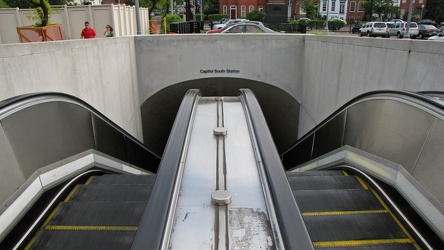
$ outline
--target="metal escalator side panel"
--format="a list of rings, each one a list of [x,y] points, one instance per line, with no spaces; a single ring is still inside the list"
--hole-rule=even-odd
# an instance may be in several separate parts
[[[286,176],[283,166],[269,130],[264,116],[262,113],[260,106],[252,91],[247,89],[241,89],[240,97],[244,103],[245,107],[248,112],[249,117],[263,165],[265,174],[276,214],[279,230],[284,244],[287,249],[313,249],[313,246],[304,223]]]
[[[155,183],[152,190],[151,195],[144,212],[133,244],[131,249],[160,249],[169,240],[164,238],[168,233],[166,232],[171,225],[173,207],[177,196],[177,188],[180,171],[181,163],[183,159],[184,149],[187,142],[190,127],[192,123],[194,110],[197,102],[201,94],[199,90],[189,90],[183,99],[171,131],[158,171]]]
[[[258,171],[257,163],[243,106],[238,97],[201,97],[196,108],[194,119],[184,164],[184,169],[181,182],[180,194],[175,211],[175,218],[168,247],[172,249],[223,249],[227,248],[238,249],[281,249],[276,246],[270,224],[269,216]]]

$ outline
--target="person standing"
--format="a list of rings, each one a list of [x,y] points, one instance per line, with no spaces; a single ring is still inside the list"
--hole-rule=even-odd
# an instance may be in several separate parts
[[[96,37],[96,33],[95,33],[94,29],[89,26],[89,22],[87,20],[85,23],[85,27],[82,31],[81,33],[81,37],[82,39],[86,39],[95,38]]]
[[[113,29],[109,24],[108,26],[107,24],[106,29],[103,36],[106,37],[114,37],[113,30]]]

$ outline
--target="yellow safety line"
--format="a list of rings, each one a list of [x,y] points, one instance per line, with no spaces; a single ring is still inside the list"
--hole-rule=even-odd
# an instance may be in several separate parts
[[[138,227],[136,226],[89,226],[59,225],[47,225],[44,230],[66,230],[81,231],[79,230],[90,231],[94,230],[97,231],[137,231]]]
[[[369,189],[367,184],[358,176],[356,176],[356,177],[366,191],[367,190]]]
[[[37,237],[52,218],[61,205],[62,203],[60,202],[56,207],[50,214],[46,220],[45,220],[43,224],[31,239],[28,243],[24,249],[26,250],[30,249],[30,248],[36,239]]]
[[[318,212],[304,212],[303,211],[302,216],[318,216],[337,215],[341,215],[360,214],[365,214],[384,213],[389,213],[389,211],[385,210],[362,210],[360,211],[336,211]]]
[[[412,242],[416,248],[417,249],[421,249],[421,248],[416,242],[410,234],[398,219],[393,213],[390,209],[385,203],[379,195],[375,190],[371,189],[371,190],[375,196],[384,207],[386,210],[390,212],[390,214],[402,230],[408,237]]]
[[[71,198],[72,196],[78,188],[79,187],[78,183],[71,191],[65,199],[64,202],[68,202]]]
[[[317,242],[313,242],[313,246],[322,248],[323,247],[354,247],[370,245],[391,244],[412,244],[411,240],[406,238],[404,239],[386,239],[364,240],[360,240],[338,241],[331,241]]]
[[[342,170],[342,171],[344,175],[345,176],[349,176],[348,172],[344,170]]]
[[[93,177],[94,176],[90,176],[86,182],[85,181],[85,185],[87,185],[92,181]]]

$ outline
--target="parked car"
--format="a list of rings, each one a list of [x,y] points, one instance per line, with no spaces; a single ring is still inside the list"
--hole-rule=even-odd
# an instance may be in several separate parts
[[[402,22],[406,22],[401,19],[392,19],[388,22],[393,23]]]
[[[222,33],[220,34],[237,33],[279,33],[277,32],[272,30],[264,26],[262,26],[257,24],[249,23],[238,23],[228,27],[219,33]]]
[[[417,23],[420,24],[424,24],[436,26],[438,24],[434,21],[429,19],[423,19],[419,22]]]
[[[228,25],[227,25],[224,27],[220,29],[215,29],[207,31],[206,34],[216,34],[220,33],[224,30],[233,25],[237,24],[238,23],[233,23]]]
[[[438,33],[437,28],[435,26],[431,25],[419,25],[418,29],[419,31],[418,38],[421,39],[425,38],[426,37],[436,36]]]
[[[436,41],[440,41],[444,42],[444,31],[440,31],[442,32],[440,33],[436,36],[429,37],[428,40]]]
[[[367,22],[369,23],[365,23],[361,29],[360,29],[358,34],[361,38],[363,36],[374,37],[380,36],[383,37],[387,37],[388,35],[388,31],[387,24],[383,22]]]
[[[234,23],[244,22],[245,21],[249,21],[246,19],[231,19],[226,22],[222,24],[217,24],[213,26],[213,29],[221,29],[227,25]]]
[[[231,19],[228,18],[223,18],[218,21],[212,21],[210,24],[211,29],[215,28],[214,27],[214,25],[218,24],[222,24],[227,22],[227,21]]]
[[[360,28],[364,27],[363,26],[362,24],[356,24],[352,29],[352,34],[356,34],[354,33],[359,32]]]
[[[395,22],[397,23],[389,24],[388,31],[388,37],[393,36],[395,36],[399,38],[403,38],[407,29],[407,22]],[[409,34],[411,38],[415,38],[418,37],[419,32],[417,23],[415,22],[410,22],[409,30]]]

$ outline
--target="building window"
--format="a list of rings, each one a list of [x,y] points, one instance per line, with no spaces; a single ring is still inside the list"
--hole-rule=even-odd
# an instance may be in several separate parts
[[[341,1],[340,6],[339,14],[344,14],[345,12],[345,4],[346,3],[342,2]]]
[[[241,8],[241,17],[246,17],[246,6],[242,5]]]
[[[358,2],[358,12],[363,12],[364,10],[364,6],[363,8],[362,2]]]
[[[259,6],[258,9],[260,12],[263,12],[263,7],[261,6]]]
[[[306,14],[305,8],[304,10],[301,6],[299,9],[299,14]]]
[[[323,1],[322,7],[322,11],[325,12],[327,11],[327,2],[325,1]]]
[[[227,14],[227,7],[225,4],[223,7],[223,14]]]
[[[331,8],[331,12],[335,12],[335,10],[336,2],[332,2]]]
[[[406,0],[402,0],[402,3],[406,3],[407,1]]]
[[[254,10],[254,6],[252,5],[250,5],[249,8],[249,12],[252,12]]]
[[[355,12],[356,3],[357,2],[354,1],[350,2],[350,12]]]
[[[401,9],[401,16],[404,16],[406,13],[406,9]]]

